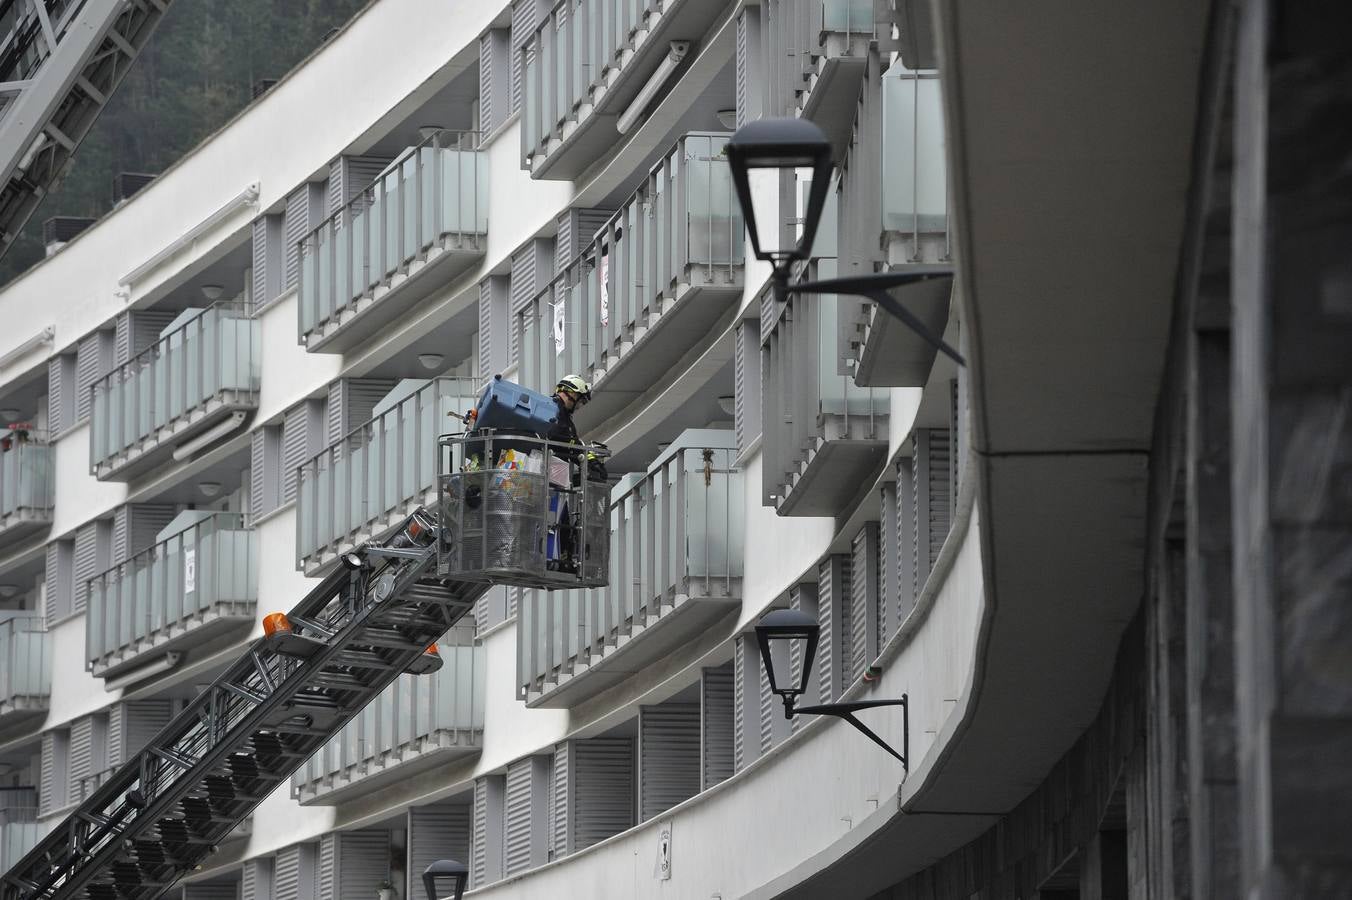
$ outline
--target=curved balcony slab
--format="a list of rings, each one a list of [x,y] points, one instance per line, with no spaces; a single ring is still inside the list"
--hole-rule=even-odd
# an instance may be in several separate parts
[[[482,748],[487,655],[483,646],[475,643],[472,626],[457,626],[437,644],[444,665],[431,675],[403,675],[367,707],[358,713],[293,776],[291,794],[303,805],[338,804],[459,759],[479,754]]]
[[[90,580],[86,631],[87,667],[96,677],[108,678],[141,665],[165,653],[193,648],[233,631],[241,631],[256,622],[258,556],[256,532],[243,527],[242,517],[234,514],[197,514],[197,519],[118,566]]]
[[[476,132],[440,132],[402,156],[373,182],[300,242],[301,264],[298,283],[298,340],[309,352],[345,352],[378,333],[481,259],[486,249],[488,206],[488,155],[479,151],[480,137]]]
[[[647,475],[628,475],[611,493],[611,585],[630,585],[628,591],[613,587],[583,591],[527,592],[519,603],[517,694],[528,706],[573,707],[659,660],[741,605],[743,562],[743,475],[732,464],[736,451],[730,433],[716,430],[691,430],[683,433],[649,468]]]
[[[260,385],[261,343],[259,322],[250,318],[242,302],[221,303],[206,309],[187,311],[164,331],[159,341],[93,384],[90,426],[90,472],[99,480],[128,480],[168,461],[178,445],[234,417],[241,426],[245,415],[256,410]]]
[[[873,304],[867,308],[860,320],[853,377],[856,385],[884,387],[923,387],[927,382],[938,351],[903,323]],[[892,295],[909,311],[918,317],[932,335],[942,335],[948,321],[953,282],[944,278],[892,290]]]

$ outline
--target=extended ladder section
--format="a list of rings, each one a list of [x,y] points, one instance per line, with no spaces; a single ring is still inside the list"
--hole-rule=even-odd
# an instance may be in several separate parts
[[[173,0],[0,0],[0,254],[7,250],[36,207],[66,173],[75,152]]]
[[[438,579],[435,521],[420,509],[402,523],[391,542],[358,550],[285,616],[269,616],[272,634],[260,639],[146,746],[3,877],[2,900],[153,900],[201,863],[252,810],[357,713],[404,672],[429,671],[435,662],[428,649],[488,590],[488,584]]]

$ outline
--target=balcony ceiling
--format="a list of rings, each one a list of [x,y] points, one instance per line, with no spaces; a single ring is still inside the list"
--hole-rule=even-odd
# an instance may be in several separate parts
[[[1099,709],[1124,627],[1134,615],[1142,595],[1148,453],[1165,354],[1183,227],[1198,82],[1209,4],[1085,2],[1002,5],[962,0],[934,5],[958,220],[958,291],[970,336],[973,423],[987,580],[983,651],[945,756],[917,774],[906,812],[1004,813],[1026,796],[1087,727]],[[960,836],[925,859],[903,863],[905,813],[880,828],[881,837],[783,895],[817,897],[826,884],[842,896],[866,896],[960,846]]]
[[[200,259],[179,271],[137,300],[136,308],[145,308],[153,305],[155,309],[179,311],[188,308],[199,308],[209,305],[202,292],[203,285],[217,285],[223,288],[220,299],[229,300],[244,291],[244,276],[252,261],[250,228],[241,229],[214,247]]]
[[[479,95],[479,73],[477,64],[457,69],[450,81],[425,99],[419,98],[411,111],[397,110],[393,113],[401,117],[396,121],[381,124],[385,130],[360,152],[364,155],[394,157],[405,149],[423,141],[418,129],[423,126],[438,126],[453,130],[468,130],[471,125],[471,104]]]

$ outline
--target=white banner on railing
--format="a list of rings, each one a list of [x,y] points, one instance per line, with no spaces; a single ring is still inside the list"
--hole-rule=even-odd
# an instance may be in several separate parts
[[[183,554],[183,587],[184,593],[190,593],[195,591],[196,587],[196,547],[185,547]]]
[[[599,265],[599,275],[600,281],[599,292],[600,322],[603,327],[608,325],[608,273],[609,265],[607,248],[603,247]]]
[[[553,325],[554,341],[556,349],[556,355],[562,355],[565,349],[566,327],[565,315],[566,311],[565,301],[558,301],[553,304]]]

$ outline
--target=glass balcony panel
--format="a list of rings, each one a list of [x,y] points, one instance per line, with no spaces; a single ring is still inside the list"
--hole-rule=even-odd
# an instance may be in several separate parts
[[[487,229],[487,158],[479,150],[479,134],[470,132],[440,132],[415,148],[301,241],[302,263],[298,287],[298,327],[301,340],[310,350],[334,343],[340,329],[371,309],[382,308],[382,315],[368,315],[364,321],[380,325],[417,300],[416,293],[401,291],[402,300],[386,300],[386,296],[402,283],[400,276],[413,277],[434,264],[457,260],[462,267],[482,253],[482,239]]]
[[[872,34],[874,9],[871,0],[823,0],[821,7],[823,30],[833,32],[852,34]]]
[[[260,323],[250,318],[244,302],[234,301],[187,314],[163,333],[159,341],[95,383],[92,388],[91,441],[91,472],[102,479],[144,468],[162,459],[172,444],[180,442],[192,431],[202,430],[232,412],[256,408],[260,377]]]
[[[889,161],[882,186],[884,230],[908,233],[945,232],[947,228],[947,179],[940,83],[936,73],[907,71],[897,62],[883,76],[883,139],[882,158]]]
[[[530,705],[572,706],[694,637],[740,598],[743,557],[743,474],[732,465],[737,452],[728,433],[714,430],[687,430],[645,473],[626,476],[611,490],[611,588],[546,592],[525,590],[518,610],[518,691]]]
[[[423,385],[301,466],[297,510],[297,546],[299,559],[308,574],[336,558],[337,554],[389,527],[419,504],[432,502],[436,488],[437,461],[435,436],[448,428],[450,413],[460,414],[477,404],[479,386],[472,379],[436,378]]]
[[[52,518],[54,482],[53,448],[48,444],[45,432],[11,432],[4,442],[7,446],[0,450],[0,546],[12,543],[48,527]]]
[[[700,340],[740,294],[743,263],[742,222],[723,151],[728,135],[694,133],[686,135],[574,259],[515,316],[512,323],[520,346],[520,379],[535,390],[550,391],[560,375],[576,371],[593,382],[594,398],[583,415],[590,420],[602,420],[620,411],[628,400],[666,375],[696,340]],[[667,323],[675,323],[664,340],[657,336]],[[632,353],[637,343],[646,340],[643,354]]]
[[[87,656],[90,670],[98,677],[106,677],[140,662],[146,654],[164,652],[187,642],[198,643],[220,633],[253,622],[257,596],[258,556],[255,531],[244,527],[242,515],[217,513],[207,514],[121,564],[88,581]]]
[[[51,655],[50,638],[41,615],[31,611],[0,612],[0,662],[0,728],[22,721],[43,716],[48,711],[51,686]]]
[[[344,727],[292,777],[292,795],[303,803],[330,803],[380,788],[392,780],[403,779],[450,760],[479,752],[482,746],[487,658],[483,647],[475,642],[471,624],[453,627],[437,644],[443,667],[430,675],[402,675]]]

